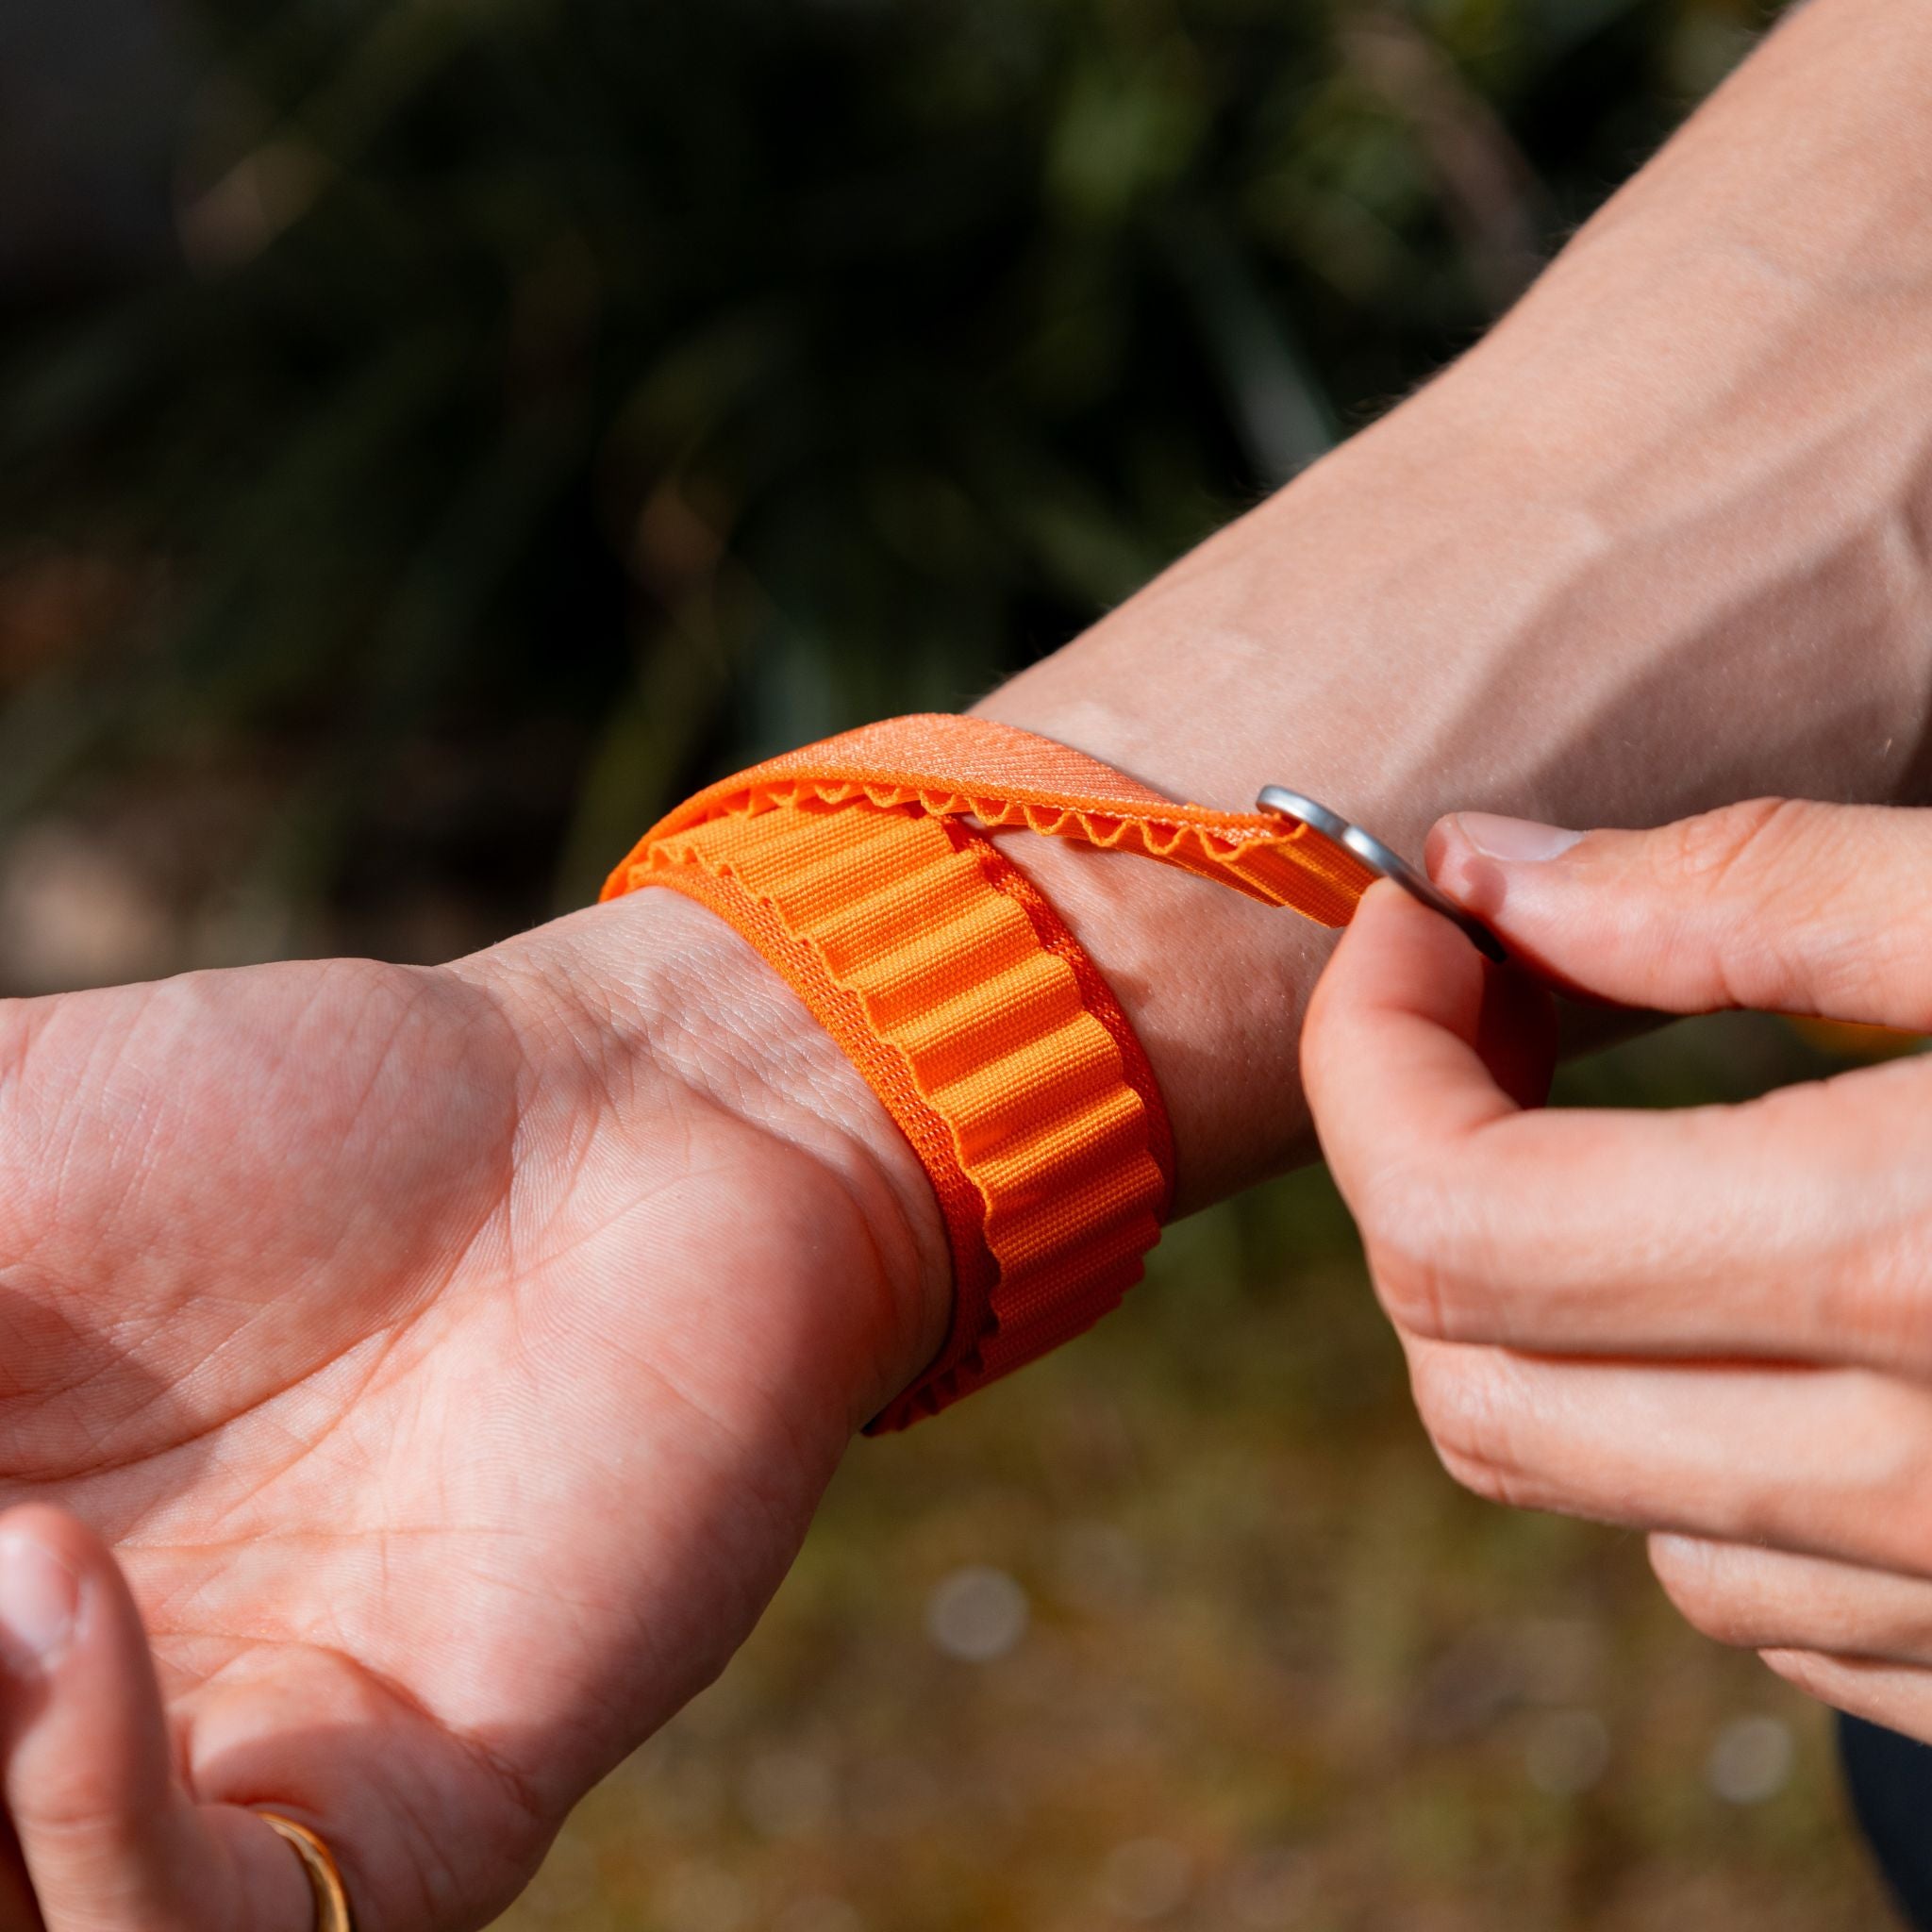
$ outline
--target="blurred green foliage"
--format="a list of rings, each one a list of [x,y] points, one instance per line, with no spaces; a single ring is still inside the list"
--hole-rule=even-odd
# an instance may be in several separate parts
[[[1740,51],[1760,8],[1729,0],[208,0],[189,13],[195,80],[178,140],[175,269],[11,305],[0,320],[0,809],[14,824],[108,771],[168,774],[252,759],[249,875],[308,906],[457,881],[500,921],[580,898],[659,806],[723,763],[894,709],[954,706],[1045,648],[1453,355]],[[49,558],[88,568],[56,586],[57,636],[5,640],[8,605],[45,612]],[[439,805],[408,814],[426,770],[449,774]]]

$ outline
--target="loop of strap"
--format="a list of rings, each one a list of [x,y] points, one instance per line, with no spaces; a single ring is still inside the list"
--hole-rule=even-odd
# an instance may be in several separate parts
[[[1269,814],[1224,812],[1173,801],[1083,753],[1009,724],[953,714],[919,714],[873,724],[774,758],[697,792],[651,829],[625,864],[635,863],[652,841],[726,813],[755,812],[813,797],[831,805],[863,797],[875,806],[908,806],[939,817],[970,818],[988,829],[1016,826],[1103,849],[1124,849],[1212,879],[1269,904],[1286,906],[1326,926],[1345,925],[1374,874],[1352,854],[1304,824]]]
[[[1102,976],[1032,881],[986,833],[1005,825],[1142,854],[1330,924],[1345,924],[1372,875],[1348,853],[1296,824],[1174,803],[1076,751],[1012,727],[958,716],[918,716],[877,724],[774,758],[701,791],[654,826],[606,883],[604,899],[651,885],[675,889],[724,917],[782,974],[864,1076],[921,1158],[945,1219],[954,1272],[955,1311],[945,1348],[871,1426],[897,1428],[1058,1346],[1098,1320],[1139,1277],[1173,1192],[1172,1131],[1147,1057]]]

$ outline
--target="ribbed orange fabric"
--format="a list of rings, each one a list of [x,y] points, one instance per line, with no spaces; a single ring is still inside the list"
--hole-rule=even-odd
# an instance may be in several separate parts
[[[701,791],[653,828],[606,882],[605,899],[653,884],[686,892],[734,924],[782,974],[867,1079],[918,1153],[942,1207],[954,1265],[955,1312],[946,1347],[872,1427],[897,1428],[1039,1356],[1091,1324],[1137,1280],[1173,1191],[1172,1133],[1146,1055],[1101,975],[1025,874],[1008,860],[983,828],[1016,825],[1097,846],[1133,850],[1334,925],[1345,923],[1372,875],[1349,854],[1297,824],[1174,804],[1082,754],[1015,728],[957,716],[919,716],[871,725],[775,758]]]

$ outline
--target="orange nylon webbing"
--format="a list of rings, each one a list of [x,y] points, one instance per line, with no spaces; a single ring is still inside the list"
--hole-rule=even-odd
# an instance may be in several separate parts
[[[982,829],[1016,825],[1097,846],[1133,850],[1334,925],[1345,923],[1372,875],[1343,849],[1282,820],[1175,804],[1071,748],[990,721],[934,715],[887,721],[773,759],[699,792],[655,825],[606,883],[605,899],[653,884],[684,891],[727,920],[779,971],[866,1078],[919,1154],[945,1216],[955,1276],[955,1314],[946,1348],[872,1426],[896,1428],[1057,1346],[1099,1319],[1139,1277],[1173,1191],[1172,1141],[1164,1107],[1144,1054],[1104,979],[1028,878]]]

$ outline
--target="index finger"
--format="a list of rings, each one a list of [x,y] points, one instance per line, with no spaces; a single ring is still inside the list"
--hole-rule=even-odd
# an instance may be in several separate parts
[[[1581,1109],[1526,1112],[1499,1078],[1484,1039],[1486,968],[1452,928],[1400,895],[1378,889],[1368,896],[1312,999],[1304,1041],[1304,1077],[1325,1155],[1360,1227],[1382,1298],[1398,1324],[1420,1335],[1551,1352],[1822,1359],[1932,1366],[1932,1341],[1912,1288],[1927,1234],[1918,1174],[1932,1152],[1924,1065],[1900,1061],[1745,1104],[1654,1113]]]
[[[164,1932],[314,1932],[318,1913],[305,1866],[258,1814],[235,1807],[196,1805],[175,1776],[172,1745],[145,1632],[123,1574],[100,1540],[67,1513],[36,1503],[9,1511],[0,1522],[0,1787],[46,1932],[133,1925]]]

